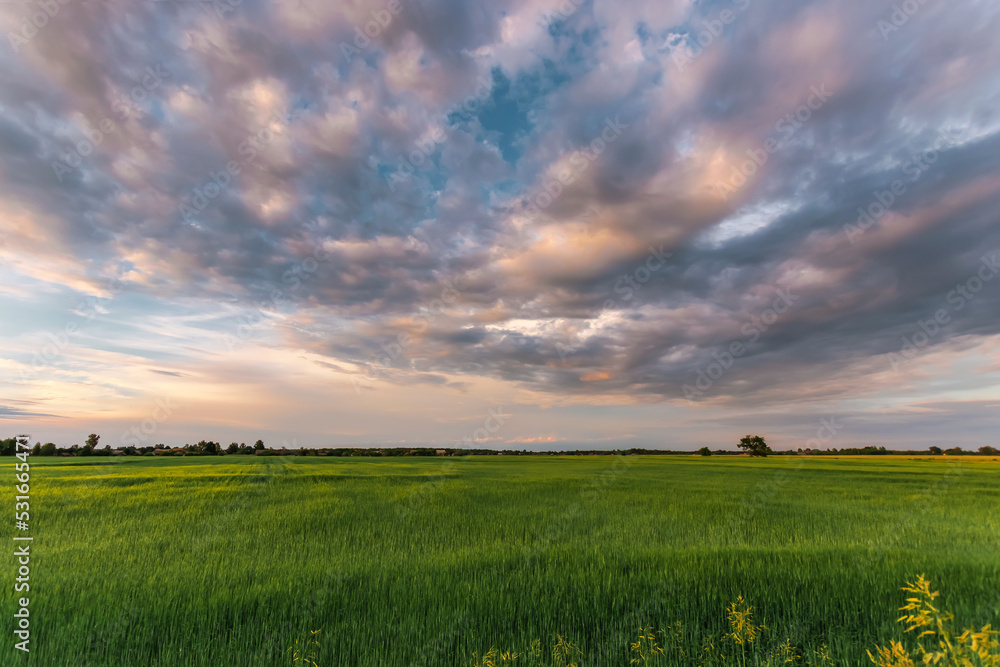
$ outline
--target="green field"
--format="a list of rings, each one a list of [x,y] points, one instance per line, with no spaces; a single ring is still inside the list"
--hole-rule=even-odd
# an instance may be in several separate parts
[[[897,620],[904,581],[926,573],[961,626],[1000,621],[1000,462],[982,457],[916,460],[900,458],[593,457],[348,458],[222,457],[32,459],[31,654],[15,651],[12,627],[0,651],[0,665],[214,665],[255,667],[293,664],[287,648],[311,630],[322,630],[318,665],[467,665],[492,646],[523,651],[539,638],[549,657],[558,634],[582,647],[585,664],[629,665],[629,644],[644,624],[662,628],[680,620],[679,646],[665,655],[662,664],[702,664],[695,656],[703,641],[726,630],[725,606],[742,594],[766,628],[758,641],[763,651],[787,637],[803,651],[826,644],[838,665],[870,664],[864,649],[901,635]],[[15,608],[12,586],[5,584],[1,604],[8,628]],[[4,463],[8,504],[13,509],[13,460]],[[16,560],[9,555],[1,566],[10,583]]]

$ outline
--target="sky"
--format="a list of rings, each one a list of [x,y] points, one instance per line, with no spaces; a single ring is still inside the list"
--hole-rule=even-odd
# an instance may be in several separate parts
[[[992,1],[638,0],[104,1],[0,4],[0,433],[68,446],[98,432],[104,445],[264,440],[268,446],[430,445],[525,449],[727,448],[753,432],[777,449],[874,445],[901,448],[1000,446],[1000,5]]]

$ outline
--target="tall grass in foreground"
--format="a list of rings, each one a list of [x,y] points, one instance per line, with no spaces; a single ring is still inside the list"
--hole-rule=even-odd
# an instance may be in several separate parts
[[[753,609],[740,596],[725,609],[729,627],[720,637],[703,638],[699,652],[689,653],[685,646],[683,626],[679,621],[659,631],[648,625],[640,629],[638,637],[629,644],[630,665],[652,666],[668,664],[668,657],[680,658],[689,664],[717,667],[731,666],[781,667],[785,665],[801,665],[805,667],[827,667],[835,663],[824,645],[803,655],[788,637],[766,649],[760,640],[767,627],[754,620]],[[958,633],[952,628],[953,614],[936,608],[933,601],[941,594],[930,590],[930,582],[921,574],[915,583],[907,583],[902,590],[914,594],[900,610],[910,612],[897,620],[907,623],[906,633],[918,631],[915,647],[905,647],[902,641],[891,639],[889,647],[877,646],[874,653],[867,651],[870,661],[878,667],[915,667],[920,664],[944,667],[1000,667],[1000,643],[997,639],[998,633],[988,624],[979,629],[969,627]],[[550,656],[542,650],[540,640],[535,640],[525,651],[502,650],[492,647],[481,656],[473,655],[470,667],[579,667],[587,658],[581,648],[559,635]]]
[[[1000,464],[979,457],[967,465],[891,458],[827,459],[708,457],[632,457],[624,469],[614,457],[489,457],[447,460],[349,459],[235,457],[212,458],[40,459],[32,463],[31,655],[25,656],[8,641],[0,642],[0,665],[47,667],[126,665],[149,667],[270,667],[291,664],[293,639],[308,643],[311,630],[323,629],[313,660],[322,667],[465,667],[494,647],[529,655],[533,641],[551,667],[553,645],[584,667],[629,665],[639,628],[652,628],[665,655],[653,658],[665,665],[711,666],[701,650],[735,659],[725,610],[742,594],[762,630],[746,649],[746,667],[788,638],[803,662],[824,645],[836,667],[873,667],[865,652],[897,636],[898,586],[918,572],[931,573],[959,627],[996,623],[1000,613]],[[9,630],[16,604],[12,584],[0,590],[0,626]],[[14,489],[0,486],[0,503],[13,508]]]
[[[954,613],[940,610],[933,603],[940,593],[930,591],[930,582],[921,575],[915,583],[909,583],[902,589],[914,595],[906,600],[908,604],[899,609],[909,612],[898,620],[909,625],[904,632],[918,631],[915,648],[907,649],[902,642],[892,639],[889,647],[879,646],[874,655],[869,651],[868,656],[877,667],[912,667],[919,663],[949,667],[992,667],[1000,665],[1000,643],[997,639],[998,633],[987,624],[978,629],[969,626],[959,633],[953,627]]]

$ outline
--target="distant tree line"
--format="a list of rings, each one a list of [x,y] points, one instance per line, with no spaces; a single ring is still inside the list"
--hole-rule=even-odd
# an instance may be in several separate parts
[[[817,449],[773,451],[754,435],[744,438],[740,446],[744,451],[702,448],[697,451],[636,448],[607,450],[572,450],[546,451],[419,447],[380,447],[268,448],[260,438],[252,445],[233,442],[224,448],[219,442],[204,440],[181,447],[169,447],[163,444],[139,447],[129,446],[113,449],[109,446],[99,447],[100,435],[90,434],[82,445],[61,448],[53,443],[36,443],[30,453],[34,456],[214,456],[230,455],[247,456],[348,456],[371,457],[496,455],[568,456],[601,455],[670,455],[735,456],[748,453],[752,456],[839,455],[961,455],[999,456],[1000,450],[986,445],[973,452],[956,447],[945,449],[934,446],[922,451],[887,449],[883,446],[821,450]],[[17,438],[0,439],[0,456],[13,456],[16,452]]]

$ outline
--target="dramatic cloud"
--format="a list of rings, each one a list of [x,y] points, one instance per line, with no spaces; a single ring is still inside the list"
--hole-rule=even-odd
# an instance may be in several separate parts
[[[526,446],[725,445],[752,423],[799,447],[823,415],[844,415],[844,442],[924,443],[930,435],[965,446],[997,445],[986,425],[995,411],[1000,363],[1000,264],[1000,9],[993,3],[873,3],[650,0],[455,0],[130,2],[0,5],[5,46],[0,52],[0,366],[0,421],[57,435],[141,422],[165,396],[183,403],[150,439],[266,432],[313,443],[458,440],[493,405],[521,415],[488,443],[521,442]]]

